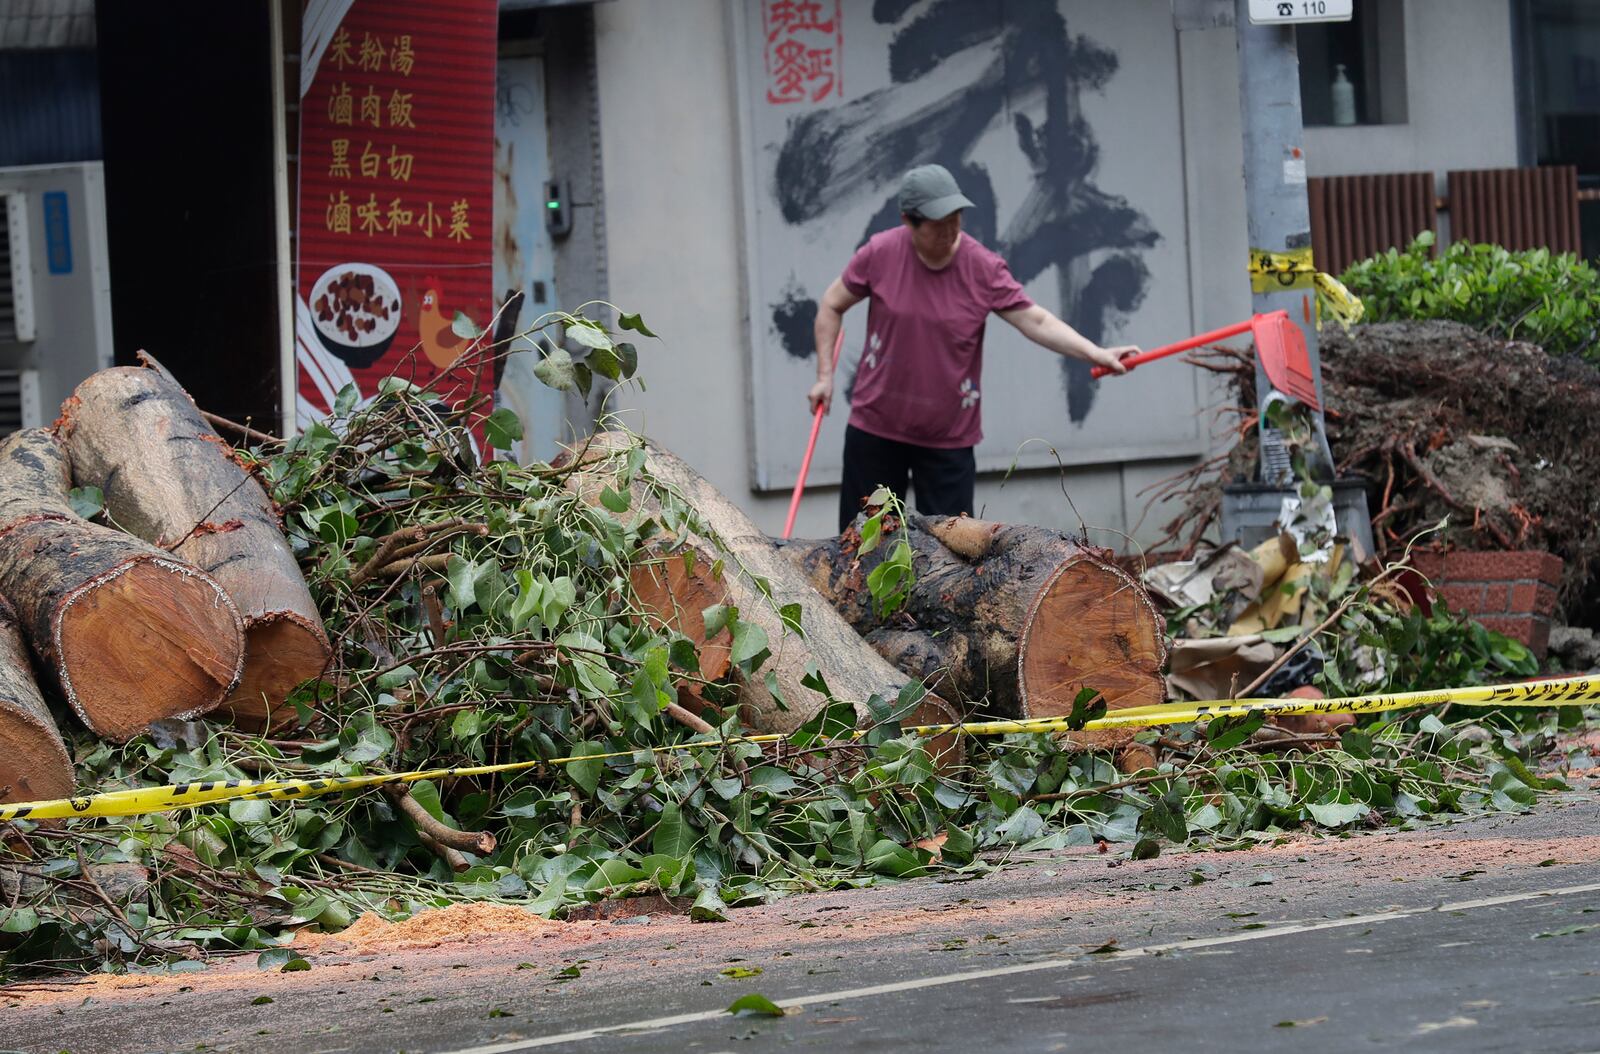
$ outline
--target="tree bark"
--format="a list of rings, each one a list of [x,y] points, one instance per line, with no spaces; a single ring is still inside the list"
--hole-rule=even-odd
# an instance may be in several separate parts
[[[58,729],[36,685],[16,613],[10,604],[0,597],[0,802],[53,800],[70,796],[74,788],[74,768]]]
[[[101,371],[82,383],[64,407],[58,429],[67,445],[77,483],[101,488],[109,516],[120,528],[193,564],[214,577],[238,607],[246,632],[246,666],[238,687],[218,710],[238,725],[251,729],[280,728],[295,721],[296,711],[284,703],[295,687],[321,674],[331,654],[322,623],[271,502],[261,485],[234,460],[233,451],[202,418],[186,392],[150,359],[151,368],[123,367]]]
[[[577,491],[593,498],[603,483],[630,494],[631,514],[662,517],[662,508],[642,479],[649,478],[679,496],[708,529],[703,533],[665,530],[650,542],[655,559],[641,564],[634,574],[636,600],[660,622],[690,638],[700,651],[702,671],[712,680],[729,668],[728,634],[706,640],[702,608],[718,602],[736,605],[740,619],[762,627],[772,654],[750,678],[739,679],[740,715],[746,723],[760,732],[791,732],[817,713],[828,699],[801,683],[813,668],[820,671],[834,698],[854,704],[860,725],[873,720],[866,701],[874,695],[892,706],[910,679],[880,656],[814,591],[774,544],[747,516],[683,460],[647,440],[642,475],[630,487],[620,481],[627,453],[640,441],[625,433],[609,432],[596,435],[579,455],[585,464],[568,482]],[[903,725],[949,723],[959,720],[957,709],[931,692],[900,721]],[[929,748],[947,766],[958,764],[963,750],[959,735],[934,739]],[[799,603],[801,635],[787,628],[779,610]],[[694,553],[692,569],[684,558],[686,550]],[[770,678],[782,702],[766,686]]]
[[[212,578],[191,565],[121,532],[89,523],[72,512],[68,500],[70,477],[66,453],[59,439],[42,428],[15,433],[0,444],[0,594],[12,600],[34,652],[57,679],[63,695],[89,728],[105,739],[124,741],[159,719],[196,716],[220,704],[239,681],[244,660],[243,626],[233,602]]]
[[[1001,525],[972,519],[908,517],[906,539],[912,547],[915,579],[905,611],[885,620],[876,613],[865,581],[903,536],[895,523],[871,554],[858,553],[865,514],[838,538],[787,543],[782,552],[853,627],[898,669],[925,680],[942,695],[1005,717],[1067,716],[1082,687],[1101,692],[1109,709],[1156,704],[1165,698],[1161,670],[1167,654],[1162,620],[1141,587],[1101,552],[1046,528]],[[1113,748],[1133,733],[1099,732],[1073,737],[1084,745]]]

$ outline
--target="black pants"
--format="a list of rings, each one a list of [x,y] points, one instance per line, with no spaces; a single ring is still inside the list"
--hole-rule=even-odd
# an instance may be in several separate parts
[[[976,466],[973,448],[938,449],[886,439],[847,425],[845,436],[840,502],[840,531],[844,530],[862,509],[862,502],[879,486],[886,486],[904,500],[908,482],[915,493],[915,508],[924,515],[956,515],[974,512]]]

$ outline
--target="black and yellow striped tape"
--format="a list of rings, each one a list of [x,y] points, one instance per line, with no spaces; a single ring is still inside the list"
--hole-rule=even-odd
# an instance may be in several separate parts
[[[744,743],[776,745],[791,738],[778,733],[717,739],[701,738],[670,746],[538,760],[347,777],[271,780],[232,780],[117,790],[67,799],[0,805],[0,821],[128,817],[242,800],[290,800],[447,777],[509,774],[539,767]],[[1578,706],[1600,702],[1600,679],[1583,677],[1512,684],[1325,699],[1246,699],[1172,703],[1117,710],[1083,725],[1082,731],[1162,726],[1257,713],[1275,714],[1366,713],[1449,704],[1480,707],[1527,706]],[[1065,716],[914,726],[904,731],[926,737],[955,733],[971,736],[992,736],[1019,733],[1056,733],[1072,731]]]

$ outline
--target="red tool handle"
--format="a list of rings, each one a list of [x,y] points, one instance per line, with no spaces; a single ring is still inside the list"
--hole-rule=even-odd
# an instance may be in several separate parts
[[[808,443],[790,503],[782,537],[786,539],[790,538],[803,492],[809,468],[818,439],[825,409],[820,403],[815,412]],[[833,364],[837,366],[844,336],[844,331],[841,325],[833,351]]]
[[[1168,345],[1144,352],[1123,360],[1122,364],[1130,370],[1141,364],[1183,352],[1249,331],[1255,323],[1253,319],[1218,329]],[[1091,377],[1097,379],[1111,373],[1110,369],[1104,366],[1094,366],[1091,371]]]

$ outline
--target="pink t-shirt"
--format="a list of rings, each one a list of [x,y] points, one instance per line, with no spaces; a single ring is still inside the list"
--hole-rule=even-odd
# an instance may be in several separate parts
[[[963,233],[951,262],[941,270],[929,269],[915,253],[909,228],[904,225],[875,235],[853,255],[841,279],[851,294],[869,299],[867,333],[853,389],[849,424],[876,436],[928,447],[950,449],[975,446],[982,438],[980,406],[984,327],[989,314],[1033,305],[1001,257]]]

